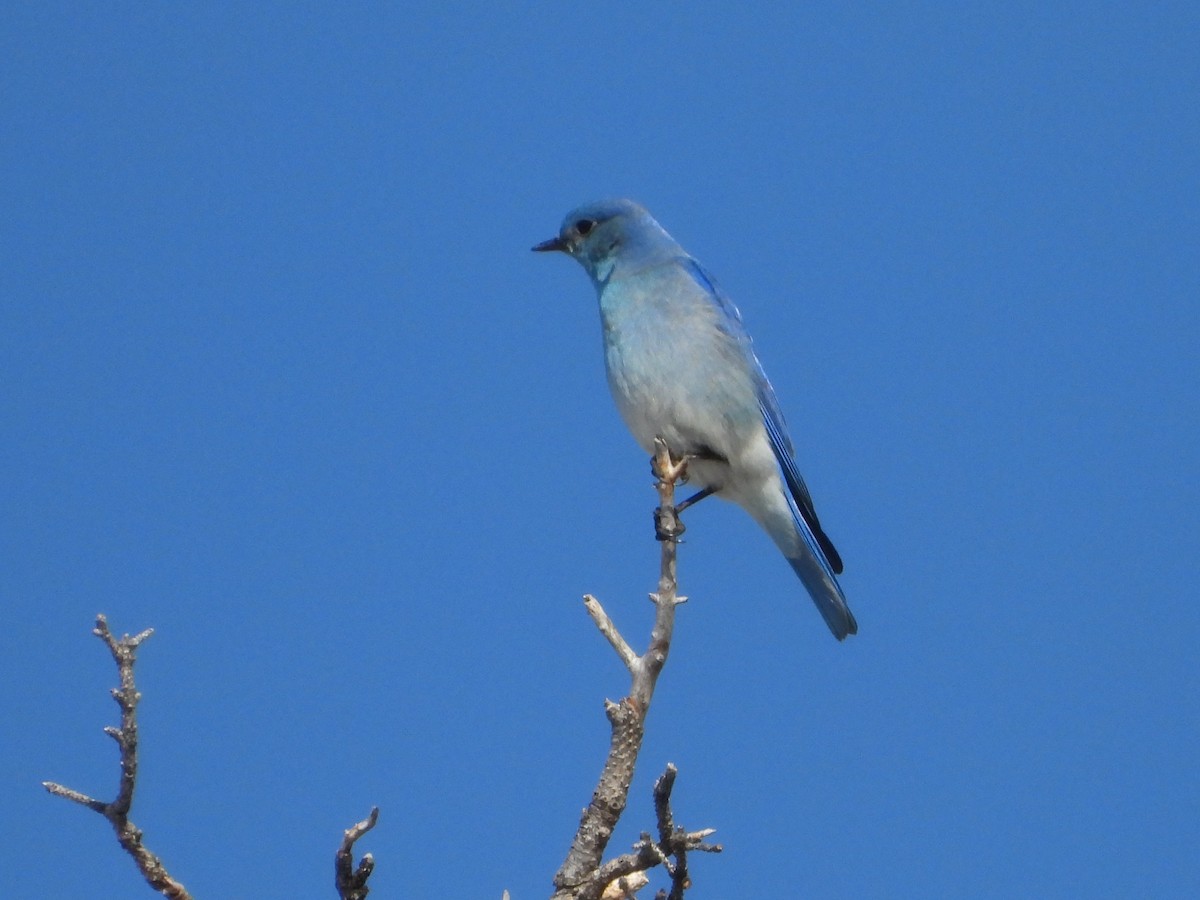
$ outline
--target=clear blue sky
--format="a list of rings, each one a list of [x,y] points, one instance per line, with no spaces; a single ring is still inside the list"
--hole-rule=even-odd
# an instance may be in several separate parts
[[[1200,896],[1198,507],[1200,503],[1200,8],[1193,3],[1123,4],[720,4],[639,4],[261,4],[9,4],[0,18],[0,435],[0,600],[4,613],[0,895],[62,899],[149,896],[101,818],[42,793],[44,778],[110,797],[116,786],[111,663],[88,629],[102,610],[117,631],[158,630],[141,655],[143,770],[133,818],[197,898],[328,898],[339,831],[379,804],[381,823],[362,845],[376,854],[379,897],[546,896],[608,745],[601,700],[622,695],[628,680],[578,601],[594,591],[630,637],[645,641],[656,568],[647,461],[620,424],[604,386],[595,297],[576,265],[529,253],[576,203],[615,194],[637,197],[715,274],[740,306],[785,410],[822,519],[841,550],[860,635],[838,646],[769,542],[739,510],[711,500],[691,512],[679,570],[686,595],[618,849],[653,824],[649,786],[667,760],[679,765],[676,812],[686,826],[715,826],[727,853],[694,860],[695,897]]]

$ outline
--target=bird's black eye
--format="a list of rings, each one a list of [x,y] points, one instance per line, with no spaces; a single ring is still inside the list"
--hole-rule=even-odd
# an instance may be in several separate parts
[[[586,236],[596,225],[595,221],[587,219],[581,219],[575,223],[575,230],[582,236]]]

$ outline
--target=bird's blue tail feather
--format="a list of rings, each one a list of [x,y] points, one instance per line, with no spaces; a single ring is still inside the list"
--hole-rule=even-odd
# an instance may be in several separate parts
[[[830,562],[817,538],[796,506],[792,496],[787,496],[795,530],[801,541],[801,552],[795,556],[785,552],[786,559],[800,578],[835,638],[840,641],[849,635],[857,633],[858,626],[839,585]]]
[[[858,629],[857,623],[833,575],[829,573],[809,554],[805,554],[800,557],[787,559],[789,563],[800,578],[832,633],[839,641],[851,634],[856,634]]]

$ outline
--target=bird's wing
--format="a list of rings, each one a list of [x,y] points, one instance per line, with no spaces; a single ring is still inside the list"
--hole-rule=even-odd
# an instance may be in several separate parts
[[[764,380],[760,389],[760,405],[769,441],[803,521],[812,534],[835,574],[841,574],[844,567],[840,555],[820,525],[807,488],[796,466],[787,434],[770,385]]]
[[[752,347],[751,339],[741,319],[740,313],[733,301],[720,289],[715,280],[697,261],[688,257],[684,263],[684,268],[715,302],[723,313],[721,326],[740,345],[755,373],[759,407],[772,449],[804,525],[811,533],[835,574],[843,572],[843,564],[839,553],[821,527],[809,491],[795,463],[795,451],[774,391]]]

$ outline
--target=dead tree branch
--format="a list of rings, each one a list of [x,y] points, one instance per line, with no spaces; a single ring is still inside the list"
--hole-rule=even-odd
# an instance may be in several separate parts
[[[612,728],[610,748],[591,802],[585,811],[566,859],[554,878],[555,892],[551,900],[594,900],[629,897],[646,882],[641,880],[622,882],[662,863],[672,875],[672,900],[683,895],[687,880],[686,852],[692,849],[719,852],[720,846],[702,843],[712,830],[688,834],[674,827],[668,804],[676,770],[670,765],[655,787],[655,804],[658,811],[660,838],[656,842],[644,834],[632,852],[602,865],[603,854],[625,806],[644,734],[644,724],[658,678],[670,652],[676,607],[688,599],[677,594],[676,557],[678,539],[684,529],[674,506],[675,484],[686,480],[686,458],[674,461],[665,442],[660,437],[652,463],[659,500],[655,515],[655,533],[662,546],[658,590],[649,596],[656,609],[648,649],[640,656],[634,652],[595,597],[584,596],[587,612],[631,674],[630,694],[619,702],[606,701],[606,713]]]
[[[340,900],[365,900],[369,893],[367,882],[374,868],[374,859],[371,853],[365,854],[355,868],[353,850],[356,841],[375,826],[379,811],[377,807],[373,807],[368,817],[344,832],[344,839],[335,857],[336,886]]]
[[[99,614],[93,633],[105,642],[118,668],[120,687],[110,691],[121,710],[120,728],[106,727],[103,731],[115,739],[119,747],[121,772],[117,797],[113,802],[104,802],[53,782],[44,782],[43,786],[52,794],[64,797],[103,815],[113,827],[120,845],[133,859],[150,887],[172,900],[191,900],[191,895],[181,883],[171,877],[161,860],[144,846],[142,832],[128,818],[136,785],[138,758],[138,737],[136,711],[141,696],[136,687],[133,672],[138,646],[152,635],[153,629],[148,629],[135,636],[123,635],[119,640],[110,633],[105,616]]]
[[[64,797],[104,816],[114,828],[120,846],[131,855],[149,886],[170,900],[192,900],[192,896],[183,885],[169,874],[161,860],[144,846],[142,832],[128,819],[136,785],[138,763],[138,735],[136,711],[141,695],[136,687],[133,670],[138,647],[153,634],[153,629],[147,629],[135,636],[124,635],[118,639],[110,633],[105,615],[98,615],[93,633],[104,641],[117,665],[120,687],[110,691],[121,710],[121,727],[105,727],[104,731],[116,740],[119,748],[121,773],[117,796],[110,804],[54,782],[43,782],[43,786],[52,794]],[[379,809],[372,808],[370,816],[344,832],[344,838],[335,858],[336,884],[340,900],[365,900],[369,892],[367,881],[374,868],[374,859],[369,853],[354,867],[353,848],[356,841],[375,826]]]

